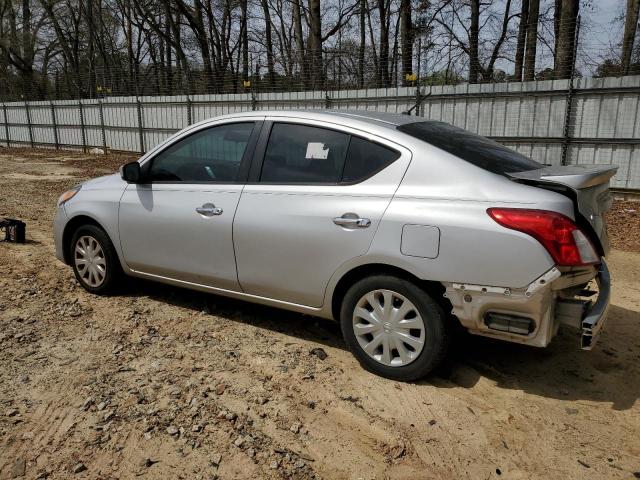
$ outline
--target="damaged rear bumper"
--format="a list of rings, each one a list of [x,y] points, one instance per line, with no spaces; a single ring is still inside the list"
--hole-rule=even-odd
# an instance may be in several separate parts
[[[585,350],[591,350],[597,341],[600,334],[606,322],[610,303],[611,289],[611,277],[606,263],[603,258],[595,278],[598,288],[598,296],[595,302],[588,300],[558,300],[557,317],[561,323],[566,324],[581,330],[581,348]]]
[[[570,325],[581,330],[581,349],[589,350],[594,346],[606,321],[610,299],[610,276],[606,263],[603,259],[599,267],[567,268],[559,270],[556,266],[524,288],[511,288],[452,283],[445,283],[446,292],[445,297],[449,299],[453,308],[452,312],[471,333],[539,347],[545,347],[556,334],[560,324]],[[598,294],[596,302],[581,297],[596,294],[585,289],[588,283],[595,279],[598,285]]]

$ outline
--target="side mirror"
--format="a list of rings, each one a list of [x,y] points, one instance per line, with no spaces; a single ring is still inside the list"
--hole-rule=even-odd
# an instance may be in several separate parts
[[[142,176],[139,162],[131,162],[120,167],[120,172],[121,178],[129,183],[140,183],[142,179]]]

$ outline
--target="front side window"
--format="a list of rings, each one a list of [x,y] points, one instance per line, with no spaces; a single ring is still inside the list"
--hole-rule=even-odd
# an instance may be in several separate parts
[[[198,182],[227,183],[237,181],[243,156],[254,126],[254,122],[228,124],[209,128],[193,134],[169,147],[154,158],[149,171],[150,181],[163,182]]]
[[[260,180],[264,183],[293,183],[316,184],[339,183],[343,169],[350,136],[347,134],[327,129],[302,125],[277,123],[272,126],[265,154]]]

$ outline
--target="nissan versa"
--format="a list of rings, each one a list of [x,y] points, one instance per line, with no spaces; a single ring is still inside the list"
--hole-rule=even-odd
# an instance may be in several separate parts
[[[578,327],[582,349],[592,348],[605,322],[610,296],[610,278],[604,258],[609,246],[603,215],[610,207],[609,183],[616,167],[545,166],[488,139],[441,122],[411,116],[341,111],[281,111],[237,113],[205,121],[184,129],[115,174],[87,181],[60,196],[54,229],[57,257],[72,267],[79,282],[87,291],[102,295],[114,290],[123,274],[150,279],[338,320],[348,347],[367,370],[392,379],[415,380],[432,371],[445,356],[455,321],[474,334],[540,347],[548,345],[562,323]],[[597,291],[588,288],[595,279]]]

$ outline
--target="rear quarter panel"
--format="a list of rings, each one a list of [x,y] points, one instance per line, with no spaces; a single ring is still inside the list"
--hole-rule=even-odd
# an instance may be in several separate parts
[[[526,286],[553,266],[552,258],[537,240],[525,234],[502,227],[489,217],[485,210],[492,207],[529,208],[555,211],[574,218],[572,202],[560,194],[521,184],[479,168],[441,150],[407,136],[404,142],[413,152],[413,159],[399,187],[384,216],[369,250],[365,256],[355,260],[358,264],[373,263],[390,264],[404,269],[423,279],[445,282],[454,282],[517,288]],[[435,259],[402,254],[402,233],[404,225],[423,225],[437,227],[441,233]],[[347,270],[354,266],[342,266]]]

